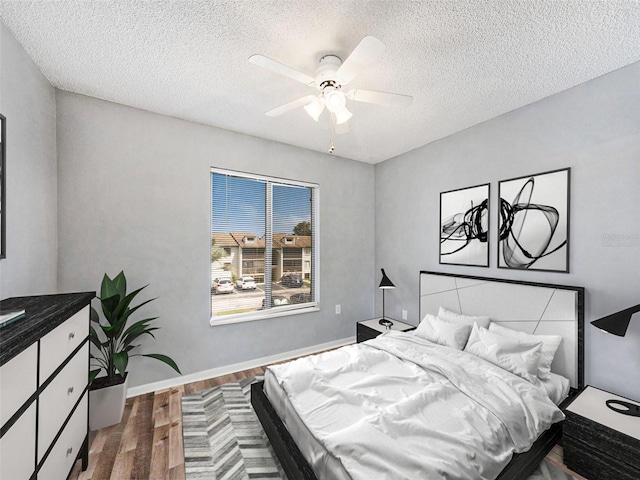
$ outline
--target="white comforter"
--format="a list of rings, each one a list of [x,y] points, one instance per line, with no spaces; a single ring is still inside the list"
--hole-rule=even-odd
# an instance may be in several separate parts
[[[409,334],[392,331],[364,343],[270,367],[279,384],[287,394],[301,420],[330,456],[339,461],[352,480],[399,479],[494,479],[509,461],[513,453],[527,451],[538,436],[552,424],[563,419],[564,415],[549,399],[543,389],[470,354],[434,344]],[[316,473],[322,478],[322,466],[318,464]]]

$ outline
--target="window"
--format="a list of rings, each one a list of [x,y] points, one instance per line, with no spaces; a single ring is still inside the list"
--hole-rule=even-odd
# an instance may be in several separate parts
[[[211,325],[251,320],[285,314],[300,313],[318,308],[317,272],[318,258],[316,208],[319,185],[221,170],[211,169]],[[224,278],[231,280],[235,286],[232,290],[219,288],[216,281]],[[244,282],[245,277],[251,277],[254,282]]]

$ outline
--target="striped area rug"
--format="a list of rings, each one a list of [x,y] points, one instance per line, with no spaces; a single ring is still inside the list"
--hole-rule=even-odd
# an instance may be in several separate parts
[[[186,480],[238,480],[255,479],[286,480],[286,477],[250,404],[250,386],[256,379],[250,378],[237,383],[231,383],[182,397],[182,411]],[[575,480],[573,477],[560,470],[550,463],[545,460],[527,480]]]
[[[182,415],[186,480],[204,480],[287,479],[250,404],[250,386],[256,379],[250,378],[239,382],[226,384],[182,397]]]

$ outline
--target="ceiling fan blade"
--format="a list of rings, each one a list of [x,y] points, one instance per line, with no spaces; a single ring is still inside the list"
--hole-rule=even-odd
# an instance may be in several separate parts
[[[304,106],[316,100],[316,97],[312,95],[308,95],[275,108],[264,113],[268,116],[273,117],[278,116],[289,111],[299,107]]]
[[[407,106],[411,104],[413,100],[413,96],[367,90],[357,89],[352,89],[347,94],[348,98],[355,101],[391,106]]]
[[[384,51],[386,47],[381,41],[374,37],[370,36],[365,36],[360,42],[345,61],[344,61],[335,74],[341,80],[343,85],[349,83],[358,73],[381,55]]]
[[[297,71],[292,68],[259,54],[255,54],[249,57],[249,62],[281,75],[285,76],[310,86],[315,86],[315,79],[308,75]]]

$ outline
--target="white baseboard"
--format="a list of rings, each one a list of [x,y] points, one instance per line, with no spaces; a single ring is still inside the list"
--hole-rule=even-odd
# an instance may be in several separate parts
[[[157,382],[141,385],[127,389],[127,398],[191,383],[246,370],[320,352],[354,343],[356,341],[355,336],[338,340],[278,354],[259,358],[239,363],[216,368]]]

